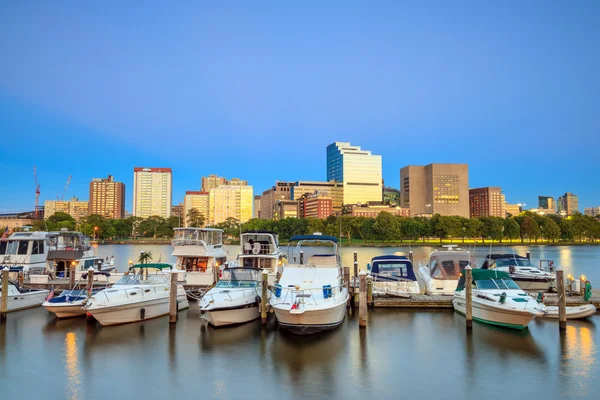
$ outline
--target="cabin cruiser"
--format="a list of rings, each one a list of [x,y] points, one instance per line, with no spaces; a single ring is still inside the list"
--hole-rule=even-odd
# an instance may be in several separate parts
[[[222,275],[218,283],[203,296],[199,303],[200,308],[202,313],[206,315],[209,323],[216,327],[245,323],[257,319],[260,315],[260,310],[259,306],[262,301],[262,293],[261,270],[257,268],[227,267],[222,271]]]
[[[175,228],[172,243],[173,250],[171,255],[176,257],[176,269],[187,272],[187,279],[186,283],[189,285],[196,285],[211,286],[216,281],[215,277],[219,272],[221,267],[226,261],[227,255],[223,247],[222,236],[224,230],[209,228]]]
[[[343,281],[343,272],[336,238],[319,234],[293,236],[289,243],[298,242],[292,250],[291,258],[293,262],[286,265],[271,297],[270,302],[280,326],[298,334],[307,334],[335,328],[341,324],[345,317],[348,298],[348,290]],[[333,253],[317,254],[304,258],[304,243],[325,243],[333,246]]]
[[[556,277],[554,273],[545,271],[540,268],[536,268],[527,257],[513,254],[488,254],[481,268],[485,269],[501,271],[508,273],[521,289],[529,291],[547,291],[556,284]]]
[[[89,298],[98,292],[100,290],[92,288],[76,289],[79,285],[81,280],[86,280],[89,272],[85,272],[71,290],[63,290],[59,296],[53,297],[53,290],[42,306],[48,311],[55,314],[57,318],[68,318],[72,317],[85,316],[86,312],[83,308]],[[98,275],[102,275],[108,280],[110,273],[100,271],[94,272],[94,276]]]
[[[110,272],[116,269],[114,257],[109,261],[95,255],[94,251],[90,243],[90,238],[79,232],[69,231],[64,229],[59,232],[49,232],[47,235],[47,270],[54,276],[60,278],[67,278],[71,270],[71,266],[75,266],[75,270],[78,276],[87,271],[91,266],[96,271]]]
[[[249,231],[241,234],[241,241],[242,253],[239,254],[236,261],[230,264],[248,268],[259,268],[268,272],[268,279],[269,285],[274,285],[278,271],[280,274],[285,264],[286,259],[279,247],[278,235],[269,231]]]
[[[26,289],[18,286],[18,284],[14,283],[9,280],[8,285],[8,295],[7,310],[8,312],[20,310],[28,308],[40,306],[44,301],[50,290],[42,290]],[[2,287],[0,284],[0,295],[2,291]],[[1,296],[0,296],[0,305],[2,301]]]
[[[418,294],[422,292],[414,271],[412,261],[405,256],[397,255],[384,255],[382,256],[373,257],[367,268],[373,277],[373,292],[378,294],[399,295],[403,295]]]
[[[472,269],[472,316],[474,320],[493,325],[521,330],[526,328],[529,322],[536,317],[544,316],[544,305],[540,304],[521,289],[506,272],[495,270]],[[453,303],[454,309],[461,314],[466,315],[466,299],[465,278],[464,273],[460,279],[454,294]]]
[[[37,270],[41,271],[45,268],[48,250],[46,243],[48,232],[15,232],[7,238],[0,239],[0,269],[6,266],[11,267],[21,267],[25,275],[30,275],[30,270],[34,271]]]
[[[125,275],[111,287],[100,291],[92,296],[83,308],[92,315],[102,326],[141,321],[169,314],[170,288],[169,272],[177,273],[170,264],[154,263],[152,264],[138,264],[131,267],[128,275]],[[182,285],[177,285],[177,297],[178,311],[189,307],[185,291]]]
[[[444,250],[437,250],[431,253],[428,264],[420,267],[417,272],[418,278],[422,280],[426,294],[443,295],[453,295],[460,276],[467,265],[474,266],[476,262],[473,256],[469,251],[465,251],[453,245],[446,245]]]

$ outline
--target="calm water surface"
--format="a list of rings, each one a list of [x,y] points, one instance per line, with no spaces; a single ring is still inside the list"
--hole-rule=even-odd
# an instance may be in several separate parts
[[[260,398],[413,399],[519,399],[600,398],[600,357],[598,353],[600,314],[586,321],[569,322],[567,331],[561,335],[555,321],[534,320],[527,332],[516,332],[475,323],[472,334],[466,334],[464,318],[450,311],[373,310],[366,330],[359,330],[357,318],[350,313],[340,328],[328,334],[309,338],[298,338],[279,331],[273,321],[265,329],[257,323],[215,330],[200,319],[197,303],[191,302],[189,310],[182,311],[177,326],[170,326],[166,317],[133,324],[105,328],[83,319],[57,320],[41,308],[11,313],[7,324],[0,326],[0,398],[112,399],[165,398],[242,399]],[[560,248],[532,248],[533,258],[552,258],[574,273],[586,272],[593,281],[600,249],[594,247]],[[126,260],[139,254],[139,246],[100,246],[98,253]],[[359,249],[359,262],[363,265],[373,255],[386,253],[391,249]],[[169,246],[143,246],[168,261]],[[426,257],[430,249],[416,248],[414,258]],[[344,252],[344,262],[352,262],[352,248]]]

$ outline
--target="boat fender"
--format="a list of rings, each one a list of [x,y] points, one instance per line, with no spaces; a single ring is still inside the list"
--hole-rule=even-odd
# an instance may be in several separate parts
[[[544,295],[543,292],[538,292],[537,298],[537,302],[539,303],[543,303],[544,299]]]
[[[509,266],[509,273],[514,274],[516,270],[515,266]]]
[[[261,304],[261,300],[260,296],[257,295],[255,298],[255,302],[258,304]]]
[[[140,319],[143,320],[145,319],[145,308],[141,308],[140,311]]]
[[[503,292],[500,297],[500,303],[503,304],[505,303],[507,295],[506,292]]]
[[[275,297],[279,298],[281,296],[282,290],[282,286],[279,284],[275,284]]]
[[[592,296],[592,286],[590,282],[586,280],[585,285],[584,299],[585,301],[589,301]]]

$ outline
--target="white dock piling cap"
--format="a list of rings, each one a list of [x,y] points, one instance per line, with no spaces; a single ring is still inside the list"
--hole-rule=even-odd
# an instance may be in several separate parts
[[[268,275],[268,271],[265,269],[262,270],[262,275]]]
[[[468,264],[465,268],[465,270],[469,269],[467,270],[472,270],[472,267],[469,265]]]
[[[6,266],[5,266],[2,271],[9,271],[9,268]]]
[[[362,276],[367,275],[366,271],[362,270],[360,270],[359,275]]]
[[[94,268],[93,267],[89,267],[88,270],[88,272],[93,272],[94,270]]]

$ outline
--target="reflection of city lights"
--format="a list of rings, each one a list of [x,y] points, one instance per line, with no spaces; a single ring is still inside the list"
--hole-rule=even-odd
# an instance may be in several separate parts
[[[81,373],[78,366],[77,341],[76,333],[72,332],[68,332],[65,338],[65,359],[69,393],[69,399],[75,400],[80,398],[79,390],[81,384],[80,379]]]

